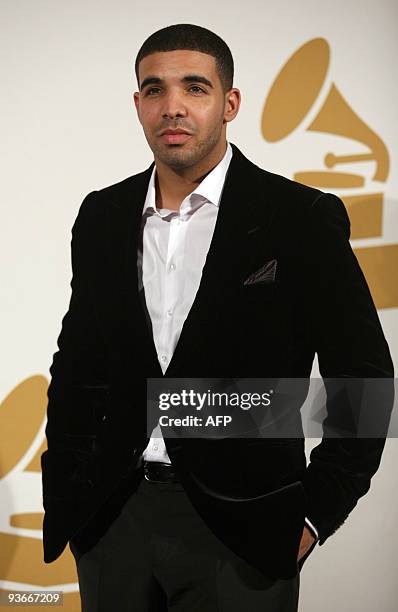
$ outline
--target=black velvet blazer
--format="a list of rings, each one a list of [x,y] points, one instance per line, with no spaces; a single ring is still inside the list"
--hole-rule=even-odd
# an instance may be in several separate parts
[[[233,144],[233,155],[226,178],[215,229],[197,293],[165,377],[212,377],[216,378],[309,377],[316,352],[322,378],[393,378],[391,358],[368,287],[349,242],[350,223],[341,199],[258,168]],[[72,294],[50,370],[46,434],[49,448],[42,454],[43,500],[45,511],[43,530],[45,563],[55,561],[71,538],[88,550],[107,529],[137,485],[136,463],[147,443],[146,424],[146,382],[148,377],[162,377],[143,293],[138,289],[137,244],[143,205],[153,164],[145,171],[85,197],[72,230]],[[305,515],[318,527],[321,545],[340,526],[368,488],[380,461],[385,439],[332,439],[324,437],[306,463],[303,438],[261,439],[188,440],[165,438],[167,451],[194,506],[217,536],[236,553],[269,576],[292,577],[301,569],[296,561]],[[244,280],[273,260],[278,262],[268,283],[245,284]],[[393,385],[391,380],[389,403],[392,407]]]

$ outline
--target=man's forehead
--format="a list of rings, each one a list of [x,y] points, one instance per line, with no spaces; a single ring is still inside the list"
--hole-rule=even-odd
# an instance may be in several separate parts
[[[214,73],[216,69],[214,57],[208,54],[197,51],[185,50],[172,50],[174,51],[157,52],[150,54],[142,59],[139,65],[140,79],[149,72],[153,73],[158,72],[157,76],[161,77],[169,74],[173,74],[177,75],[183,72],[190,72],[194,69]]]

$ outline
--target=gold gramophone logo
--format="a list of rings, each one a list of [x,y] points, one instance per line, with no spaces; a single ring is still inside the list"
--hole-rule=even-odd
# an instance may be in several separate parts
[[[353,110],[336,85],[327,79],[330,60],[330,46],[324,38],[315,38],[304,44],[290,57],[277,76],[265,100],[261,121],[261,132],[266,141],[274,143],[284,139],[297,130],[330,136],[330,149],[326,148],[318,168],[296,171],[293,177],[296,181],[327,191],[335,192],[343,200],[351,221],[351,240],[381,238],[383,234],[383,215],[385,204],[385,188],[390,168],[389,155],[384,141]],[[374,246],[361,246],[354,249],[367,280],[378,309],[398,307],[398,284],[393,281],[398,264],[398,244],[378,244]]]
[[[44,430],[46,419],[47,393],[48,380],[43,376],[37,375],[24,380],[14,388],[0,404],[0,592],[24,590],[63,590],[63,609],[72,612],[81,611],[80,596],[78,590],[76,567],[73,557],[68,547],[55,563],[45,564],[43,560],[42,528],[43,518],[40,457],[46,448],[46,442]],[[37,605],[34,609],[46,609],[49,607]]]

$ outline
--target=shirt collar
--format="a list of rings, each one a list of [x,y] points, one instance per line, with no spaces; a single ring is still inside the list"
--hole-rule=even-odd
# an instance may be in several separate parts
[[[211,203],[218,207],[221,197],[222,190],[224,185],[226,175],[233,153],[230,143],[228,141],[226,152],[223,158],[190,194],[187,195],[181,205],[181,213],[186,209],[190,208],[195,204],[202,203],[206,201]],[[149,182],[145,201],[142,214],[152,214],[155,212],[169,214],[166,210],[156,208],[156,200],[155,179],[156,165],[154,165]]]

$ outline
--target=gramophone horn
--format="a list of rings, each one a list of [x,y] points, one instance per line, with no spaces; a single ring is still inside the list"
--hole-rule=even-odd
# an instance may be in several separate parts
[[[305,118],[318,97],[325,80],[330,58],[329,45],[324,38],[316,38],[306,43],[296,51],[283,67],[277,76],[266,99],[263,110],[261,124],[262,134],[267,141],[274,142],[281,140],[292,132]],[[333,83],[318,114],[306,130],[332,134],[353,140],[365,145],[370,151],[363,153],[355,153],[347,155],[339,155],[329,152],[325,157],[325,167],[332,168],[338,164],[371,161],[376,161],[376,168],[373,179],[384,182],[388,177],[389,169],[389,155],[383,142],[379,137],[352,109]],[[341,186],[359,186],[361,175],[348,175],[344,181],[340,182],[342,173],[325,172],[317,177],[311,170],[311,184]]]
[[[278,141],[289,135],[301,123],[316,100],[322,87],[328,70],[330,53],[327,41],[322,38],[316,38],[306,43],[295,52],[278,74],[265,101],[261,122],[262,135],[269,143]]]

